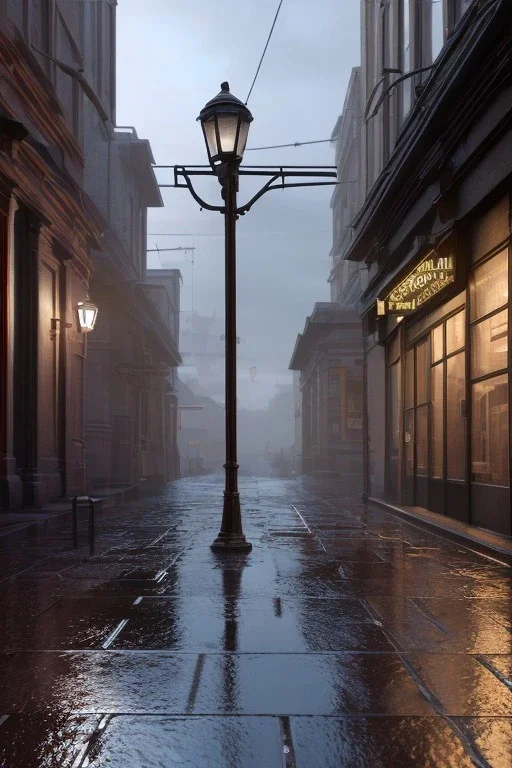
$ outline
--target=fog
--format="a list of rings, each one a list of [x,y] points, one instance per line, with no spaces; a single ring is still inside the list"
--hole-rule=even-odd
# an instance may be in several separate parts
[[[163,0],[121,0],[117,10],[117,124],[136,125],[138,134],[150,140],[156,164],[191,164],[207,162],[202,134],[196,118],[204,103],[217,94],[221,82],[228,79],[232,93],[245,101],[277,7],[276,0],[243,3],[233,0],[182,2]],[[265,409],[279,386],[291,387],[290,359],[296,338],[315,301],[328,301],[329,252],[332,244],[330,201],[332,187],[269,192],[238,223],[238,333],[243,340],[239,348],[239,404],[242,409]],[[329,138],[341,110],[351,67],[359,61],[359,1],[323,0],[314,4],[306,0],[284,2],[248,106],[254,115],[247,147],[256,147]],[[182,318],[193,309],[202,316],[213,317],[222,325],[224,314],[223,218],[217,213],[201,211],[187,190],[162,189],[165,208],[149,209],[148,248],[194,247],[194,267],[182,252],[149,254],[149,267],[179,267],[183,278],[181,300]],[[333,149],[329,143],[245,153],[244,164],[333,164]],[[220,204],[219,185],[214,181],[199,188],[209,202]],[[253,187],[240,183],[240,203],[251,197]],[[160,183],[172,183],[170,171],[159,170]],[[194,370],[183,367],[179,377],[194,378]],[[208,393],[219,400],[219,386]],[[187,352],[183,335],[179,351]],[[248,368],[255,366],[256,374],[249,378]]]

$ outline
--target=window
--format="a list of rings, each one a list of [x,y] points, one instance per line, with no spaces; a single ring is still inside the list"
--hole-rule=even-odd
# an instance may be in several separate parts
[[[471,335],[472,345],[472,353],[471,368],[472,378],[477,378],[507,368],[508,348],[508,311],[504,310],[473,326]]]
[[[475,269],[471,276],[470,283],[470,293],[471,307],[470,320],[474,321],[492,312],[502,306],[506,306],[508,298],[508,255],[506,249]]]
[[[466,314],[464,308],[434,328],[431,332],[432,365],[430,374],[431,430],[431,450],[432,454],[431,477],[442,480],[445,476],[444,460],[446,454],[446,480],[465,480],[466,448],[466,387],[465,330]]]
[[[412,71],[412,57],[410,13],[410,0],[401,0],[401,67],[403,74]],[[406,117],[410,111],[412,104],[412,85],[413,77],[406,79],[402,84],[402,118]]]
[[[417,408],[416,413],[416,471],[418,476],[427,476],[428,472],[428,408],[430,407],[426,404]]]
[[[40,50],[46,53],[51,53],[51,37],[50,32],[52,24],[52,15],[49,0],[33,0],[29,15],[30,21],[30,42]],[[48,59],[37,54],[38,60],[44,71],[49,75],[50,69],[50,63]]]
[[[410,349],[406,354],[406,372],[405,395],[405,407],[406,409],[414,407],[414,349]]]
[[[429,369],[428,346],[428,339],[416,346],[416,404],[419,405],[426,403],[428,400],[428,373]]]
[[[442,362],[433,367],[431,373],[431,381],[432,391],[431,395],[432,405],[432,477],[442,479],[444,474],[443,468],[444,454],[444,366]]]
[[[104,44],[103,13],[104,11],[104,5],[102,1],[95,4],[96,16],[97,14],[96,23],[97,37],[95,55],[97,60],[96,81],[96,90],[101,100],[103,96],[103,83],[104,85],[103,70]]]
[[[431,61],[434,62],[437,58],[444,44],[444,0],[426,0],[430,2],[430,14],[431,36]]]
[[[508,252],[503,251],[476,268],[470,278],[471,330],[472,424],[472,481],[507,486],[509,482],[509,430],[508,375],[502,372],[508,368]]]
[[[432,362],[434,363],[440,361],[444,356],[444,329],[442,324],[435,328],[432,332]]]
[[[465,351],[447,358],[446,381],[446,415],[447,421],[446,440],[447,480],[465,480],[466,440],[466,428],[465,424],[466,402]]]
[[[400,467],[400,418],[401,396],[401,374],[400,351],[400,334],[398,330],[390,342],[387,351],[388,377],[387,403],[387,471],[386,483],[388,496],[392,499],[398,498]]]
[[[448,355],[461,349],[465,346],[465,309],[447,320],[446,323],[446,354]]]
[[[508,375],[501,375],[473,385],[472,418],[472,481],[507,486],[509,482],[508,433]]]
[[[404,413],[404,428],[405,450],[405,472],[406,476],[411,477],[414,473],[414,410],[412,409]]]

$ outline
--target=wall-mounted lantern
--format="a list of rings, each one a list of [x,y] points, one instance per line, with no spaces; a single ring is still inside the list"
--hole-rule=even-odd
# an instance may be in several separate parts
[[[94,329],[98,312],[98,308],[90,299],[88,293],[85,300],[78,302],[77,310],[78,316],[79,326],[82,333],[88,333]]]

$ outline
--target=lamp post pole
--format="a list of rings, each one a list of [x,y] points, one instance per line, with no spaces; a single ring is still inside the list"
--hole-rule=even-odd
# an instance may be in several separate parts
[[[201,208],[222,213],[225,219],[225,392],[226,438],[225,485],[222,521],[220,531],[210,548],[217,552],[248,552],[253,548],[243,535],[238,483],[237,438],[237,367],[236,352],[237,340],[236,317],[236,221],[239,215],[244,215],[262,195],[271,190],[292,187],[304,187],[337,184],[337,181],[320,181],[311,179],[336,179],[336,168],[329,166],[294,166],[290,168],[266,166],[252,166],[248,168],[240,168],[246,144],[250,124],[253,118],[247,106],[229,92],[229,83],[223,82],[219,93],[205,105],[197,119],[201,122],[210,164],[209,170],[204,166],[173,166],[159,165],[154,168],[174,168],[174,184],[159,184],[160,187],[187,188]],[[217,176],[222,188],[223,206],[209,204],[198,195],[191,181],[192,176]],[[241,207],[237,205],[238,180],[240,175],[268,177],[268,180],[252,199]]]
[[[225,483],[222,521],[219,534],[211,546],[214,551],[249,551],[252,547],[243,534],[238,483],[237,438],[237,375],[236,342],[237,333],[236,322],[236,238],[238,163],[230,162],[225,164],[219,175],[222,186],[222,193],[225,203],[225,389],[226,446]]]

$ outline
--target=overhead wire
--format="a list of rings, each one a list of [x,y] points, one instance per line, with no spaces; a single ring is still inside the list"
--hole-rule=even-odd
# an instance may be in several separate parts
[[[284,144],[259,147],[254,147],[246,148],[245,151],[254,151],[270,149],[279,148],[293,147],[297,147],[305,145],[317,144],[322,143],[328,143],[336,141],[336,139],[329,139],[321,140],[298,142]]]
[[[283,1],[284,0],[280,0],[269,34],[262,54],[252,83],[245,103],[247,105],[258,76],[262,63],[270,41],[277,20]]]
[[[157,233],[148,233],[148,237],[174,236],[201,237],[225,237],[225,233],[222,232],[218,233],[206,233],[204,232],[186,233],[159,232]],[[238,236],[242,237],[269,236],[276,236],[280,235],[285,236],[289,233],[284,231],[280,232],[254,232],[246,234],[243,233]],[[306,233],[303,233],[302,236],[307,235],[312,235],[332,231],[329,229],[324,230],[311,230]],[[181,250],[191,250],[191,248],[184,248]]]

